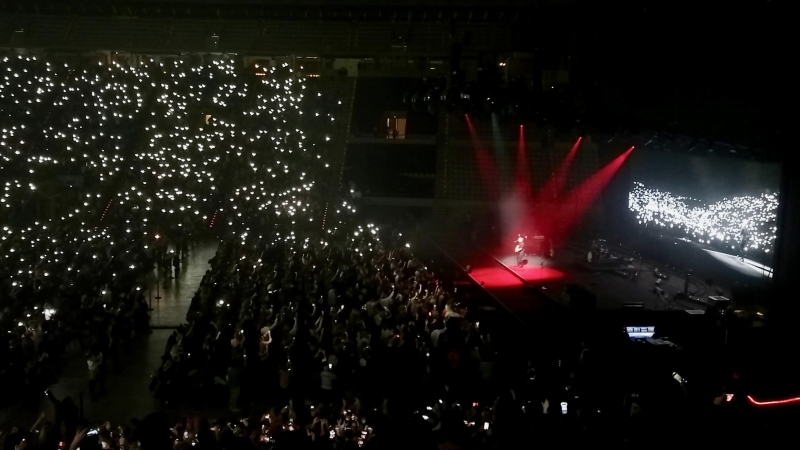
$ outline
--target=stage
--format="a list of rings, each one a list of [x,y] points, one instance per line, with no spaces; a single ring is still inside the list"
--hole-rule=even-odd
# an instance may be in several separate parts
[[[529,255],[524,258],[522,267],[516,266],[516,254],[502,256],[498,255],[492,255],[495,259],[518,277],[527,282],[536,284],[550,281],[554,281],[562,279],[566,276],[564,272],[554,267],[555,261],[551,259],[538,256]]]
[[[755,261],[745,258],[740,259],[736,256],[709,249],[703,249],[711,256],[737,272],[750,277],[772,278],[773,269]]]
[[[670,240],[649,243],[664,252],[653,253],[653,257],[640,257],[619,243],[606,243],[614,257],[594,258],[589,262],[588,253],[593,244],[587,241],[573,241],[555,248],[554,256],[525,255],[523,267],[516,267],[516,257],[512,247],[499,250],[465,245],[463,240],[452,239],[437,243],[437,247],[454,262],[510,312],[527,323],[554,308],[587,308],[608,311],[635,309],[650,311],[686,311],[701,313],[718,303],[720,297],[732,299],[731,286],[753,284],[768,277],[761,274],[769,268],[759,268],[749,260],[739,261],[733,254],[713,254],[706,249],[693,244]],[[687,280],[686,271],[676,264],[689,265],[693,271]],[[575,301],[575,292],[584,301]],[[595,299],[587,304],[585,298]]]
[[[554,301],[566,307],[570,307],[571,299],[567,289],[580,288],[594,295],[597,309],[620,309],[626,307],[636,307],[648,310],[704,310],[713,303],[706,299],[710,295],[720,295],[730,298],[730,290],[714,286],[713,290],[701,280],[689,277],[689,297],[675,298],[675,294],[684,292],[686,287],[686,277],[647,261],[636,261],[632,264],[628,263],[611,264],[603,263],[590,263],[587,258],[588,248],[584,249],[577,245],[562,247],[552,258],[526,254],[522,267],[516,266],[516,254],[491,252],[492,258],[509,273],[528,286],[538,288]],[[657,293],[656,287],[662,290],[663,296]],[[485,271],[480,278],[493,272]]]

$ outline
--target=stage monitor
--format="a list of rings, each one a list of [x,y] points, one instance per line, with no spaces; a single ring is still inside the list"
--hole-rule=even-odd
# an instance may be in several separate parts
[[[632,327],[625,327],[625,331],[629,338],[634,339],[645,339],[652,338],[655,332],[655,326],[634,326]]]

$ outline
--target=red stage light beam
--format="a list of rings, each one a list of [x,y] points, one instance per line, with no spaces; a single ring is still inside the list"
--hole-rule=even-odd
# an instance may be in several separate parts
[[[505,230],[505,234],[509,238],[502,241],[510,241],[519,234],[530,234],[530,229],[529,219],[531,204],[534,200],[534,195],[532,189],[532,180],[530,175],[529,160],[526,147],[524,129],[524,125],[519,125],[518,143],[515,162],[514,179],[512,194],[501,203],[501,209]]]
[[[527,203],[535,208],[532,214],[525,213],[525,223],[534,224],[536,234],[538,234],[550,236],[551,228],[548,224],[551,220],[554,214],[558,214],[558,209],[560,204],[559,199],[566,185],[568,172],[575,157],[578,149],[582,140],[582,136],[577,139],[551,176],[544,185],[538,192],[534,199],[532,196]]]
[[[500,192],[497,176],[497,170],[493,158],[489,152],[481,143],[481,141],[468,115],[464,114],[466,119],[475,154],[475,160],[482,183],[483,188],[487,190],[492,198]]]
[[[546,235],[553,236],[557,241],[567,236],[577,222],[595,201],[634,149],[632,146],[571,191],[559,204],[554,213],[549,215]]]
[[[561,162],[556,170],[542,188],[539,194],[539,201],[543,200],[549,202],[560,196],[566,184],[568,172],[575,157],[583,137],[579,137],[573,145],[570,150]]]
[[[518,199],[526,203],[532,200],[533,196],[531,185],[531,180],[529,168],[529,163],[526,148],[524,130],[524,126],[520,124],[515,166],[515,177],[514,192]]]

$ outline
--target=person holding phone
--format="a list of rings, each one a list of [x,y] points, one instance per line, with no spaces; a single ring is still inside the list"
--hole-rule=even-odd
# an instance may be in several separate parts
[[[321,384],[321,389],[322,397],[327,405],[333,397],[334,380],[338,379],[335,373],[333,373],[333,365],[329,363],[323,363],[323,369],[320,374]]]
[[[90,395],[93,400],[98,398],[98,394],[103,395],[106,393],[103,366],[103,351],[99,348],[95,348],[87,354],[87,364],[89,372],[89,385]]]
[[[68,450],[102,450],[99,438],[99,428],[85,428],[76,434]]]

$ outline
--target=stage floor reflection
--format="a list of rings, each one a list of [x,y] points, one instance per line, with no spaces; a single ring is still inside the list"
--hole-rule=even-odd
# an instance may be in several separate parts
[[[555,261],[542,257],[530,255],[525,257],[521,266],[517,266],[516,255],[495,257],[499,262],[528,282],[535,283],[557,280],[564,278],[566,273],[554,267]]]

